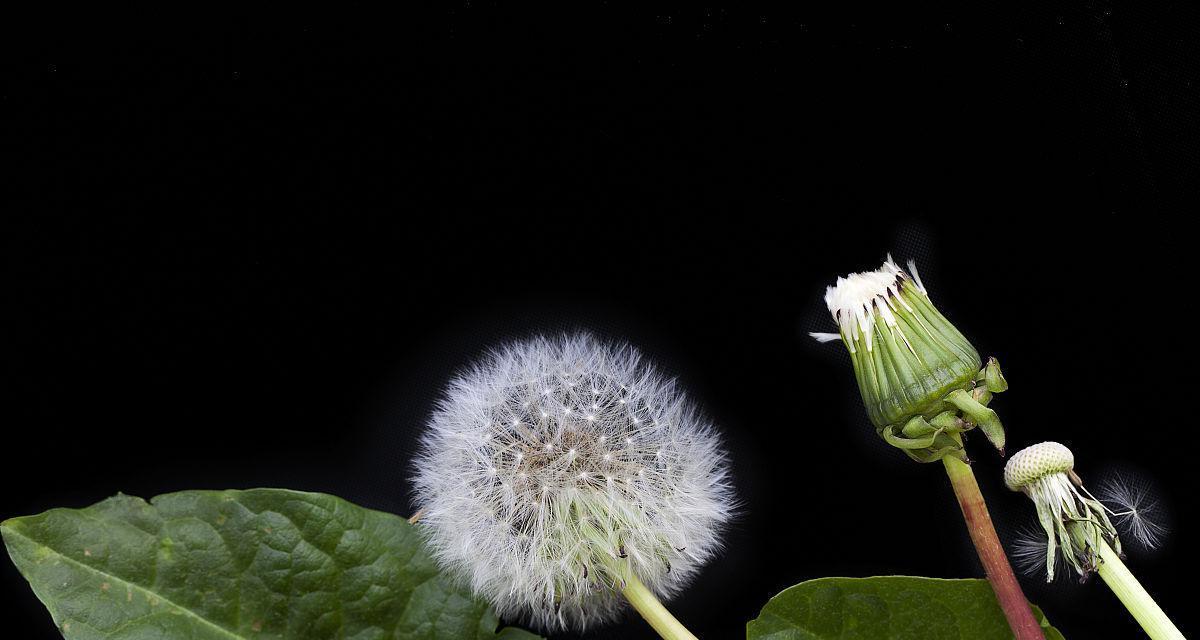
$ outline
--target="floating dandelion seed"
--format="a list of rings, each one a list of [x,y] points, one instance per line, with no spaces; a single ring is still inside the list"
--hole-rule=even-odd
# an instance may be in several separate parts
[[[1116,525],[1132,538],[1142,549],[1149,550],[1154,549],[1161,545],[1163,539],[1168,532],[1167,528],[1158,521],[1160,506],[1148,488],[1120,475],[1114,475],[1103,482],[1095,494],[1108,507]]]
[[[604,344],[585,334],[516,343],[494,352],[452,382],[432,418],[417,465],[417,498],[432,551],[439,562],[491,602],[501,616],[519,617],[547,630],[577,629],[614,620],[622,610],[621,591],[655,625],[629,587],[644,584],[653,595],[670,596],[681,590],[720,546],[720,535],[734,508],[726,460],[715,433],[672,382],[659,374],[632,347]]]

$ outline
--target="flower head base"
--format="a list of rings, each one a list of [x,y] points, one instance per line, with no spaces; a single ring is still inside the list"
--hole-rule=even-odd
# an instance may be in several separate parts
[[[1004,471],[1004,479],[1007,487],[1013,491],[1019,491],[1040,479],[1056,474],[1073,475],[1074,459],[1073,453],[1065,446],[1055,442],[1045,442],[1024,449],[1016,453],[1006,464]]]
[[[1048,540],[1045,557],[1047,580],[1052,582],[1055,572],[1056,559],[1060,551],[1062,559],[1084,579],[1095,569],[1101,544],[1108,543],[1120,554],[1121,544],[1116,530],[1109,518],[1109,510],[1083,487],[1081,480],[1073,471],[1074,457],[1068,448],[1056,442],[1045,442],[1024,449],[1013,455],[1005,466],[1004,479],[1009,489],[1025,493],[1035,504],[1039,522]]]
[[[656,373],[631,347],[602,344],[586,334],[516,343],[496,352],[453,382],[430,423],[418,464],[417,495],[434,555],[451,572],[469,581],[476,593],[488,599],[502,616],[517,616],[546,629],[581,628],[616,618],[623,602],[618,592],[631,574],[660,595],[669,596],[682,589],[702,564],[718,550],[720,534],[734,507],[725,456],[711,428],[669,380]]]
[[[849,351],[862,398],[868,414],[881,436],[919,461],[934,461],[949,453],[963,458],[960,432],[979,426],[998,449],[1003,449],[1004,431],[994,411],[986,408],[992,394],[1008,388],[994,358],[983,371],[979,354],[962,334],[933,306],[911,260],[909,265],[911,276],[894,263],[890,256],[878,270],[841,276],[826,292],[825,302],[839,328],[839,334],[813,333],[813,337],[821,341],[841,339]]]

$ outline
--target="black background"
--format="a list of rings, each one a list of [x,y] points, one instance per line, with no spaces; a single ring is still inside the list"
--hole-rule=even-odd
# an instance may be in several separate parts
[[[582,329],[633,342],[682,380],[727,436],[743,510],[721,555],[671,609],[703,638],[737,637],[767,598],[794,582],[825,575],[981,576],[945,476],[878,443],[861,409],[842,347],[812,344],[805,332],[831,329],[819,297],[838,273],[875,267],[887,251],[917,259],[935,301],[985,355],[998,356],[1013,388],[996,402],[1014,449],[1050,438],[1070,445],[1086,482],[1121,468],[1154,483],[1173,528],[1164,549],[1131,556],[1130,565],[1185,632],[1198,630],[1185,586],[1195,567],[1191,505],[1194,263],[1191,232],[1165,213],[1186,202],[1199,155],[1196,14],[1182,3],[1114,9],[1109,3],[1001,3],[971,8],[792,10],[626,10],[603,3],[530,14],[473,1],[400,16],[363,11],[195,14],[144,28],[124,15],[67,23],[42,17],[4,22],[4,154],[17,164],[6,176],[2,517],[90,504],[118,491],[144,496],[188,488],[281,486],[334,493],[367,506],[407,515],[413,443],[446,379],[492,344],[535,333]],[[1044,586],[1027,577],[1026,591],[1070,638],[1137,637],[1140,632],[1102,584]],[[1034,518],[1029,503],[1000,483],[1002,460],[975,441],[976,471],[1004,541]],[[6,627],[29,639],[57,637],[47,615],[10,563],[0,563]],[[647,637],[645,625],[633,619],[592,637]]]

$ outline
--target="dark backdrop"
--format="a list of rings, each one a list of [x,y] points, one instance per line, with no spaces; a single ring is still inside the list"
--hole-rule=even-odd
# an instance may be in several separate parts
[[[291,12],[255,17],[215,11],[147,26],[117,15],[69,24],[43,17],[4,22],[4,154],[17,162],[6,178],[2,517],[90,504],[118,491],[143,496],[187,488],[280,486],[334,493],[370,507],[408,514],[413,444],[445,380],[491,344],[534,333],[581,329],[632,341],[680,379],[727,435],[743,510],[721,555],[672,609],[703,638],[736,637],[768,597],[794,582],[825,575],[981,576],[944,474],[879,444],[865,418],[841,346],[811,344],[805,332],[831,329],[819,298],[836,274],[876,266],[887,251],[918,259],[934,299],[985,354],[999,356],[1013,389],[996,400],[1014,448],[1051,438],[1072,446],[1085,481],[1122,469],[1155,486],[1173,528],[1164,550],[1131,556],[1130,564],[1186,632],[1200,630],[1184,586],[1196,567],[1191,493],[1194,263],[1191,232],[1162,213],[1183,202],[1196,172],[1197,46],[1194,11],[1178,6],[1114,10],[1105,2],[898,9],[625,11],[601,2],[568,12],[520,13],[473,1],[414,15]],[[1139,636],[1129,617],[1100,583],[1045,588],[1026,578],[1028,592],[1070,638]],[[976,472],[1005,541],[1034,518],[1026,498],[1003,490],[1000,458],[975,441]],[[9,562],[0,563],[6,626],[24,638],[56,638],[48,616]],[[593,637],[646,636],[642,622],[633,620]]]

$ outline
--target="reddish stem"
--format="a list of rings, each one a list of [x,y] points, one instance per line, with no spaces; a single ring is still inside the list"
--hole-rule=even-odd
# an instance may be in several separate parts
[[[951,456],[945,456],[943,461],[963,514],[971,538],[999,603],[1017,640],[1045,640],[1042,629],[1033,616],[1031,608],[1018,583],[997,536],[981,492],[969,465]]]

